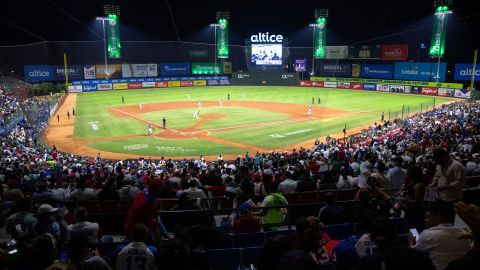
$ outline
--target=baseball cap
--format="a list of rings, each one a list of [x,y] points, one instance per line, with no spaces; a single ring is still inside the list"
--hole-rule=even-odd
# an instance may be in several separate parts
[[[55,208],[53,207],[49,204],[42,204],[37,210],[37,215],[42,215],[46,213],[52,213],[58,211],[58,208]]]

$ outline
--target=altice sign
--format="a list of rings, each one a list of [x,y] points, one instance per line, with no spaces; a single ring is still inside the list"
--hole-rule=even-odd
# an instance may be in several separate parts
[[[283,42],[283,36],[281,35],[276,35],[274,34],[270,35],[269,32],[263,33],[259,32],[258,34],[255,34],[251,36],[250,40],[254,43],[264,42],[271,43],[279,43]]]

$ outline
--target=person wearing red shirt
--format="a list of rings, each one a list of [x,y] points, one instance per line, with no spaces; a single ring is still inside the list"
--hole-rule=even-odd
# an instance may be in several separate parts
[[[258,232],[261,230],[260,221],[258,217],[254,216],[251,212],[254,206],[253,202],[249,201],[246,201],[239,206],[239,216],[235,220],[233,225],[233,229],[234,233],[247,233]]]

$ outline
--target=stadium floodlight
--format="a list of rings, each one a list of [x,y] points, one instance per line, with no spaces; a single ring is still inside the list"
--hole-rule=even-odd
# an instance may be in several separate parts
[[[217,11],[216,14],[216,18],[217,22],[219,20],[230,20],[230,12],[228,11]]]
[[[321,59],[325,57],[326,35],[327,23],[328,13],[329,13],[328,9],[315,9],[314,12],[315,23],[309,25],[313,27],[313,44],[312,67],[312,74],[315,74],[315,59]]]
[[[328,16],[329,10],[327,9],[315,9],[314,12],[314,17],[315,19],[320,18],[328,18]]]
[[[452,13],[450,9],[453,4],[453,0],[433,0],[434,13],[435,17],[432,32],[432,36],[431,40],[429,53],[431,58],[438,58],[437,71],[435,77],[437,83],[440,79],[440,60],[443,56],[445,51],[446,31],[447,27],[446,27],[448,15]]]
[[[120,14],[120,6],[115,4],[105,4],[104,7],[104,15],[109,15],[111,14],[119,16]]]
[[[105,32],[105,21],[109,21],[110,19],[107,17],[96,17],[95,19],[98,21],[102,21],[103,36],[104,52],[104,64],[105,72],[104,70],[105,75],[105,79],[108,79],[108,70],[107,53],[106,41]]]

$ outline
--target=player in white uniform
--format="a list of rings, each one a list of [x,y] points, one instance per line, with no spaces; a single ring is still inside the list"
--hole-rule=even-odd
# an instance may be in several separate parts
[[[307,112],[307,117],[310,118],[312,114],[312,108],[310,105],[309,108]]]
[[[223,106],[223,103],[221,97],[219,101],[220,106]]]
[[[152,126],[149,124],[148,125],[148,129],[147,134],[148,136],[153,135],[153,130],[154,130]]]
[[[148,228],[143,224],[139,223],[133,226],[131,234],[132,242],[123,248],[119,253],[117,257],[116,264],[116,269],[121,270],[152,270],[157,269],[156,264],[155,255],[148,247],[145,243],[148,238]]]
[[[139,104],[139,108],[142,109],[143,109],[143,105],[141,101]]]
[[[195,119],[199,119],[200,113],[200,111],[198,110],[196,110],[193,115],[194,120]]]
[[[201,108],[202,106],[200,101],[198,101],[198,108]]]

